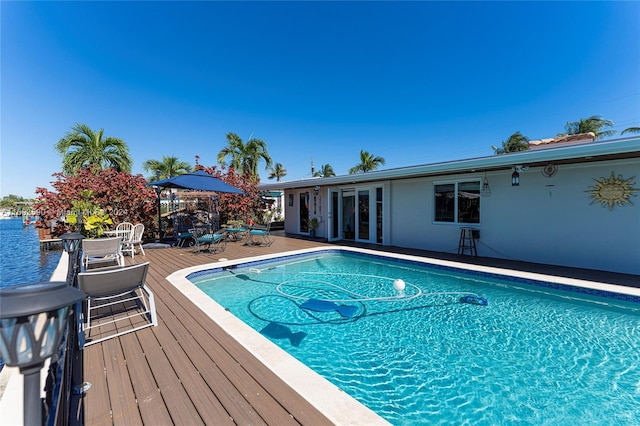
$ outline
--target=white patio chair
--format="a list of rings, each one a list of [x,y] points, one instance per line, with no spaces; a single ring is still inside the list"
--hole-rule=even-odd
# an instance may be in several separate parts
[[[158,326],[154,295],[145,283],[149,262],[131,266],[112,268],[104,268],[100,270],[82,272],[78,274],[78,287],[87,294],[86,310],[79,318],[82,333],[81,338],[82,348],[111,338],[152,326]]]
[[[124,258],[121,249],[122,240],[118,237],[112,237],[110,238],[86,239],[82,240],[82,266],[84,269],[88,269],[90,265],[113,266],[114,263],[121,266],[124,266]]]
[[[122,249],[123,253],[130,253],[133,259],[135,258],[136,244],[144,257],[146,255],[142,246],[142,239],[144,231],[144,225],[139,223],[134,226],[130,234],[129,238],[123,241],[123,245]]]
[[[119,237],[124,241],[130,238],[130,235],[132,231],[134,226],[132,223],[124,221],[126,222],[124,222],[119,223],[116,227],[115,232],[115,236]]]

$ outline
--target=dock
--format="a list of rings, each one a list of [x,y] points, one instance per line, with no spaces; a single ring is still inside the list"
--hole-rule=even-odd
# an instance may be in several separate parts
[[[41,251],[42,249],[47,250],[51,249],[52,246],[54,246],[62,244],[62,240],[58,238],[52,238],[48,239],[41,239],[39,242]]]

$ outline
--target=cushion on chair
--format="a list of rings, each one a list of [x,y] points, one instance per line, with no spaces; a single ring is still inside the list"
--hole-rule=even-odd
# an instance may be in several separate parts
[[[220,240],[223,236],[223,234],[206,234],[198,238],[198,243],[203,244],[209,244],[214,243]]]

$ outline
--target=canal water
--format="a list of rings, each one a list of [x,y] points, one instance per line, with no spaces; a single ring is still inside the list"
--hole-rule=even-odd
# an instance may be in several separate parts
[[[41,250],[37,230],[34,225],[23,225],[22,218],[0,219],[0,286],[3,287],[49,280],[59,262],[62,252],[62,245],[58,244],[50,250]]]

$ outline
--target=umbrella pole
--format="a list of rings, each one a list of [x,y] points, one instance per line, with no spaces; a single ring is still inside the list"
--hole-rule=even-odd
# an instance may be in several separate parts
[[[156,189],[157,197],[158,220],[158,235],[159,237],[158,242],[162,242],[162,237],[161,216],[161,187],[157,187]]]

